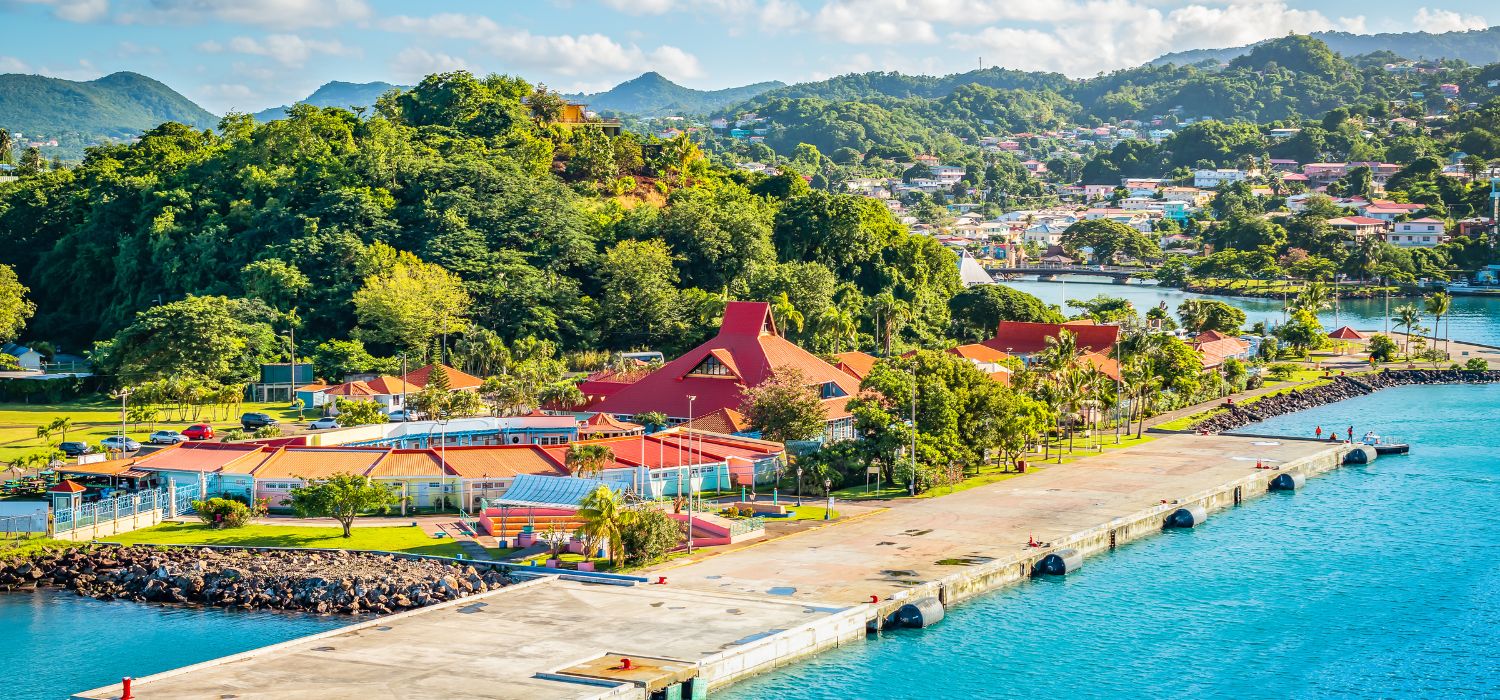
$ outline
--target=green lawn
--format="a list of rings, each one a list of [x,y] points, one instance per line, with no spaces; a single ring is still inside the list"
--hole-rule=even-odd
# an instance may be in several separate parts
[[[350,538],[341,538],[341,529],[335,526],[326,528],[297,526],[253,525],[235,529],[212,529],[200,523],[168,523],[108,538],[104,541],[126,544],[206,544],[211,545],[376,550],[452,557],[464,553],[458,544],[446,539],[436,539],[427,535],[418,527],[355,527]]]
[[[787,518],[772,518],[767,521],[772,522],[790,520],[823,520],[826,509],[826,499],[819,499],[818,504],[807,504],[808,500],[804,498],[804,506],[787,505],[786,510],[791,516]],[[835,509],[831,514],[831,518],[835,519],[839,517],[839,512]]]
[[[103,438],[119,434],[120,416],[119,402],[97,397],[54,404],[0,403],[0,462],[8,462],[43,446],[43,441],[36,437],[36,429],[59,418],[70,418],[73,424],[65,439],[86,441],[98,449],[98,444]],[[190,413],[186,421],[159,422],[154,425],[127,425],[126,435],[143,443],[153,430],[168,429],[179,431],[194,423],[207,422],[220,431],[239,427],[238,418],[242,412],[266,412],[286,424],[297,421],[297,412],[279,401],[273,404],[251,403],[242,404],[239,411],[229,413],[205,405],[195,421]],[[65,438],[59,434],[49,439],[53,443],[60,442]]]
[[[873,482],[867,487],[863,484],[834,490],[833,494],[837,500],[854,501],[899,498],[907,495],[906,485],[893,485],[886,481],[882,481],[878,490]]]

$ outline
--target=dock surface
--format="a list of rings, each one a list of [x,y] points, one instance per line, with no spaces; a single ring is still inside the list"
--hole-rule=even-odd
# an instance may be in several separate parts
[[[387,698],[644,698],[643,688],[571,682],[553,675],[610,653],[697,663],[701,680],[714,688],[837,645],[862,642],[866,623],[883,617],[902,601],[931,595],[949,604],[1022,578],[1030,562],[1059,547],[1074,547],[1086,554],[1159,531],[1165,514],[1190,501],[1213,509],[1264,494],[1266,482],[1280,472],[1255,469],[1256,461],[1309,475],[1337,466],[1345,447],[1332,443],[1272,438],[1166,435],[1155,440],[937,498],[904,500],[883,511],[697,560],[670,562],[650,572],[670,579],[666,585],[612,586],[549,578],[140,679],[135,685],[136,697],[162,700],[193,698],[364,700]],[[118,684],[73,696],[93,700],[120,698]],[[1050,545],[1031,548],[1029,538]]]

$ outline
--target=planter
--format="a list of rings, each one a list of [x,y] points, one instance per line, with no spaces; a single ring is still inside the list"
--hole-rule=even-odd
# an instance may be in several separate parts
[[[586,561],[582,561],[577,563],[577,571],[583,571],[590,572],[595,571],[595,567],[593,562]]]
[[[559,568],[560,564],[561,563],[559,559],[547,559],[544,565],[548,568]]]

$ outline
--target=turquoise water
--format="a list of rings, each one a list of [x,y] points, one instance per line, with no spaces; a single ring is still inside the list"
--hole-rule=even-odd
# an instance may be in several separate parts
[[[166,607],[118,601],[102,602],[58,590],[22,593],[0,593],[0,668],[12,669],[0,683],[0,697],[9,700],[56,700],[77,692],[113,683],[125,676],[139,677],[350,624],[349,619],[272,613],[252,613]]]
[[[1263,434],[1310,434],[1315,425],[1335,425],[1402,436],[1413,443],[1413,453],[1313,478],[1298,494],[1274,494],[1213,515],[1198,529],[1163,533],[1089,560],[1076,575],[1014,586],[953,608],[943,622],[927,630],[890,633],[728,689],[721,697],[741,699],[1072,697],[1079,698],[1233,697],[1238,698],[1324,698],[1490,697],[1500,695],[1500,461],[1495,451],[1494,417],[1500,414],[1500,386],[1404,387],[1281,418],[1250,428]]]
[[[1083,278],[1072,278],[1052,282],[1020,281],[1004,283],[1037,296],[1047,303],[1063,305],[1067,299],[1090,299],[1099,295],[1128,298],[1142,312],[1165,301],[1172,312],[1186,298],[1211,298],[1228,302],[1246,311],[1248,322],[1264,321],[1269,324],[1283,321],[1281,300],[1205,296],[1147,284],[1120,285]],[[1439,336],[1449,332],[1451,338],[1500,347],[1500,297],[1466,297],[1454,297],[1450,315],[1445,317]],[[1341,302],[1339,315],[1328,310],[1320,316],[1323,325],[1330,330],[1340,325],[1350,325],[1362,330],[1382,330],[1386,328],[1384,300],[1346,300]],[[1394,298],[1389,301],[1391,309],[1413,300]],[[1432,317],[1424,317],[1424,325],[1431,327]],[[1393,321],[1390,330],[1401,330]],[[1076,313],[1077,309],[1064,309],[1069,313]]]

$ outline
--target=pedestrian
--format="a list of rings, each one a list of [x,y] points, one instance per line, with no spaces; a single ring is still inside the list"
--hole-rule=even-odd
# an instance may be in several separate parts
[[[1348,439],[1352,444],[1354,429],[1352,425],[1347,430]]]
[[[1322,431],[1321,426],[1317,426],[1315,429],[1315,436],[1317,439],[1321,439]]]

